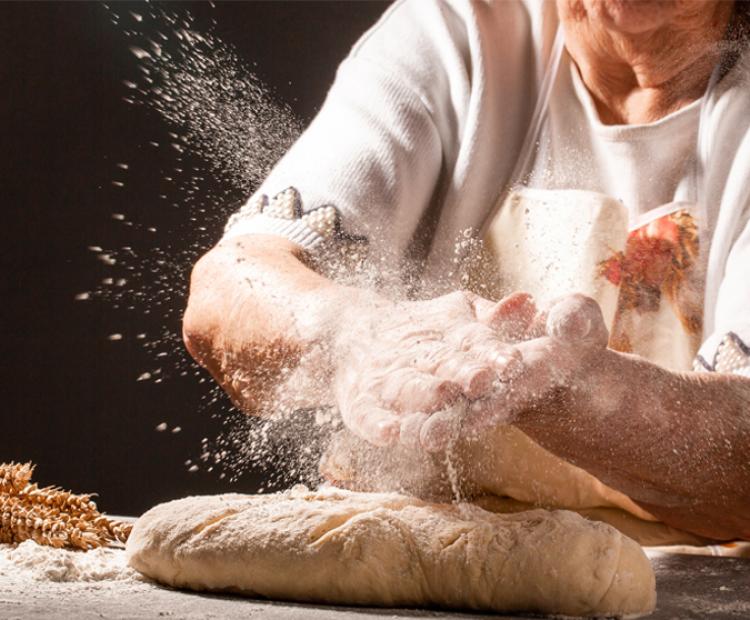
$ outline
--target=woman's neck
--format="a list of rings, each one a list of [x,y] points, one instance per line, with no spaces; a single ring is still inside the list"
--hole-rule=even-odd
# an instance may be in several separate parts
[[[594,99],[601,121],[606,124],[637,124],[655,121],[701,97],[720,54],[720,45],[733,11],[733,2],[695,2],[688,11],[653,28],[635,33],[609,28],[600,20],[591,18],[580,0],[558,0],[558,9],[565,31],[567,49],[580,71],[583,81]]]

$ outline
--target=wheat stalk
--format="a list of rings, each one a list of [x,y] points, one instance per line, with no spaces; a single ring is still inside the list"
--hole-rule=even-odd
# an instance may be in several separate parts
[[[0,493],[18,493],[29,483],[33,473],[34,467],[31,463],[18,463],[13,462],[9,463],[4,463],[0,464]]]
[[[88,494],[78,495],[55,486],[41,487],[30,481],[35,467],[30,463],[12,463],[0,463],[0,543],[19,543],[30,539],[40,544],[60,548],[64,547],[87,550],[120,542],[126,542],[132,528],[131,524],[110,519],[99,512],[95,503]]]

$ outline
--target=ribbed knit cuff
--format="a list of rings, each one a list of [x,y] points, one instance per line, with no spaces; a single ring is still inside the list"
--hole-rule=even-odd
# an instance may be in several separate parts
[[[339,210],[332,205],[328,204],[303,212],[301,197],[295,188],[289,187],[270,199],[264,194],[257,193],[236,213],[230,217],[225,227],[224,239],[250,234],[268,234],[282,236],[294,242],[313,255],[322,254],[333,249],[338,256],[356,255],[357,260],[361,260],[367,249],[367,238],[346,234],[341,227]]]
[[[722,336],[716,335],[706,341],[702,347],[693,364],[694,372],[715,372],[740,375],[750,377],[750,348],[736,333],[730,332]]]
[[[298,219],[292,221],[260,214],[242,216],[238,213],[231,218],[225,228],[224,235],[225,239],[248,234],[268,234],[282,236],[296,243],[307,250],[313,250],[323,242],[323,238],[315,231],[308,227],[305,223]]]

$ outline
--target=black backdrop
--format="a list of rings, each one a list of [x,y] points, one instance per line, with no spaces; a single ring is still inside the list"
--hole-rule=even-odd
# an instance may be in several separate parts
[[[0,162],[0,352],[0,460],[32,460],[38,464],[37,480],[83,491],[98,491],[100,507],[111,513],[136,514],[159,501],[192,493],[255,490],[262,481],[257,473],[246,474],[234,485],[207,471],[189,472],[184,462],[200,454],[200,438],[216,436],[218,425],[199,405],[207,389],[196,376],[170,378],[160,383],[134,380],[141,372],[154,367],[153,352],[147,353],[132,334],[157,332],[163,323],[160,312],[144,315],[142,303],[129,313],[106,300],[75,301],[75,294],[92,289],[112,272],[86,246],[154,243],[143,230],[117,228],[110,214],[123,211],[133,221],[158,228],[174,215],[159,203],[155,169],[174,165],[174,152],[143,150],[146,142],[166,133],[165,125],[155,112],[125,104],[122,80],[134,75],[135,63],[122,29],[114,26],[101,3],[0,3],[0,116],[3,122]],[[352,44],[385,10],[386,2],[276,2],[202,4],[170,3],[171,12],[189,10],[199,16],[195,28],[201,30],[203,19],[216,18],[216,33],[247,59],[260,79],[303,120],[308,121],[320,105],[337,66]],[[116,13],[144,10],[144,4],[114,3]],[[187,236],[168,239],[175,251],[196,241]],[[178,434],[153,430],[161,421],[183,428]],[[207,223],[207,238],[218,238],[220,227],[215,219]],[[185,299],[178,295],[163,302],[180,311]],[[128,179],[122,189],[111,185],[116,178]],[[127,161],[131,168],[125,173],[114,165]],[[122,341],[107,340],[111,333],[123,333]],[[168,328],[179,329],[177,311]]]

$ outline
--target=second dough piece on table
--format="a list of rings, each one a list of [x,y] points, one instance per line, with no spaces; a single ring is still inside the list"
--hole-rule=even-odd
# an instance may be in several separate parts
[[[398,494],[348,492],[330,489],[314,492],[295,490],[273,495],[231,495],[192,497],[156,506],[139,519],[126,546],[131,566],[155,580],[174,586],[198,590],[229,591],[276,599],[329,603],[387,606],[435,606],[494,611],[525,611],[572,615],[609,615],[642,614],[653,610],[655,603],[654,575],[649,562],[638,545],[610,526],[588,521],[571,512],[537,510],[511,515],[496,515],[470,505],[432,504]]]

